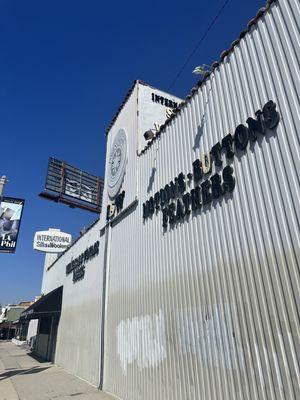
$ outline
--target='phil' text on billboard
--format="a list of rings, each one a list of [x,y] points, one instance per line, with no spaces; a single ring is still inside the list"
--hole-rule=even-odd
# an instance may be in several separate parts
[[[13,253],[15,252],[16,248],[19,230],[22,214],[24,204],[25,200],[21,199],[6,197],[2,197],[0,204],[0,252]]]

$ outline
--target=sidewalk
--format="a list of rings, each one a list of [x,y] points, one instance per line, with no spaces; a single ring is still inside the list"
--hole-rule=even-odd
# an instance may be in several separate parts
[[[75,400],[114,400],[114,398],[99,391],[85,382],[68,373],[61,368],[54,365],[48,362],[40,362],[33,358],[23,346],[17,346],[10,342],[0,341],[0,400],[68,400],[72,399]]]

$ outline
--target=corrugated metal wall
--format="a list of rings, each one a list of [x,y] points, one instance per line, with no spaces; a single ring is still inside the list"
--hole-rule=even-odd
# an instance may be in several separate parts
[[[105,238],[100,236],[100,223],[99,221],[87,232],[47,270],[44,272],[43,283],[44,293],[48,293],[63,284],[63,290],[62,309],[58,329],[55,362],[57,364],[73,374],[89,382],[95,386],[98,386],[99,380],[99,370],[101,353],[100,344],[102,308],[103,269]],[[73,273],[66,275],[66,267],[70,262],[78,257],[90,246],[94,245],[96,241],[100,241],[99,248],[99,254],[94,257],[85,263],[85,275],[83,279],[73,283]]]
[[[126,400],[245,399],[300,399],[299,381],[299,262],[300,258],[299,241],[299,133],[300,129],[299,112],[299,59],[300,55],[299,34],[300,9],[298,0],[281,0],[273,4],[225,59],[167,128],[161,136],[138,160],[138,180],[139,203],[137,209],[112,228],[105,333],[104,389]],[[280,121],[276,129],[250,146],[242,157],[235,157],[232,165],[237,185],[231,194],[171,229],[163,230],[161,211],[143,224],[142,203],[181,172],[191,172],[192,162],[240,124],[265,104],[269,99],[274,101],[280,114]],[[147,192],[151,175],[153,180],[152,189]]]

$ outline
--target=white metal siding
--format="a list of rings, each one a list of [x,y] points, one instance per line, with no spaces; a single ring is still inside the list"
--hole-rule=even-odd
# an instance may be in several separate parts
[[[62,285],[63,285],[63,292],[62,307],[58,330],[55,363],[77,376],[97,386],[99,382],[99,357],[101,357],[100,346],[100,341],[102,306],[103,271],[104,249],[105,242],[104,237],[100,237],[100,222],[98,222],[83,236],[64,254],[57,260],[49,270],[45,272],[43,281],[45,294]],[[79,256],[90,246],[94,244],[98,239],[100,241],[99,254],[87,262],[85,266],[85,278],[73,284],[72,273],[66,275],[66,267],[69,262]]]
[[[138,160],[138,183],[139,201],[137,209],[113,227],[111,235],[105,346],[104,389],[126,400],[245,399],[300,399],[299,348],[299,263],[300,259],[299,240],[300,209],[299,204],[299,92],[299,59],[300,55],[299,34],[300,9],[298,0],[282,0],[275,3],[226,58],[167,128],[161,136]],[[143,224],[141,204],[181,172],[191,172],[193,161],[251,116],[270,99],[274,101],[280,114],[280,121],[276,129],[248,148],[241,158],[234,157],[233,165],[236,186],[232,194],[167,231],[163,232],[161,211]],[[147,192],[153,168],[156,168],[152,190]]]

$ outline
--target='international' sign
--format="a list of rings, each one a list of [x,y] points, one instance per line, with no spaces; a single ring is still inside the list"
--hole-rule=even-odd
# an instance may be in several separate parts
[[[70,234],[65,233],[58,230],[49,230],[47,231],[40,231],[35,233],[33,248],[36,250],[48,253],[60,253],[66,250],[72,242],[72,238]]]

